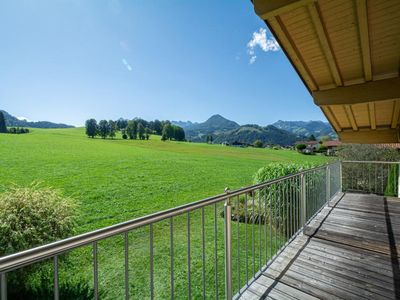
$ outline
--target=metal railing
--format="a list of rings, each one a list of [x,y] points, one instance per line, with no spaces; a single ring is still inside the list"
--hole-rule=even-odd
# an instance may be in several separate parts
[[[343,161],[342,164],[343,191],[349,192],[366,193],[389,196],[400,197],[399,182],[400,182],[399,171],[400,162],[372,161]]]
[[[91,247],[90,262],[91,266],[93,295],[97,300],[102,290],[106,290],[108,286],[102,286],[99,280],[99,270],[104,262],[99,259],[99,244],[118,236],[124,240],[118,244],[123,252],[121,269],[121,289],[125,298],[129,299],[135,288],[135,297],[144,298],[224,298],[229,299],[236,298],[264,271],[286,246],[341,188],[341,165],[339,161],[330,164],[307,170],[263,183],[233,191],[220,195],[80,235],[0,258],[0,272],[1,300],[7,300],[7,276],[24,267],[52,260],[52,285],[55,299],[62,297],[60,290],[60,269],[62,265],[61,256],[78,248]],[[141,246],[146,248],[142,258],[132,246],[132,239],[138,245],[139,235],[133,237],[131,235],[142,228],[146,229]],[[133,259],[146,261],[147,266],[132,274],[136,266],[131,264]],[[156,276],[162,266],[164,276],[167,268],[169,278]],[[135,282],[146,282],[145,286],[135,286]],[[138,295],[138,291],[149,292],[145,295]],[[114,257],[106,257],[112,260],[117,259],[116,252]],[[136,276],[142,276],[139,281]]]

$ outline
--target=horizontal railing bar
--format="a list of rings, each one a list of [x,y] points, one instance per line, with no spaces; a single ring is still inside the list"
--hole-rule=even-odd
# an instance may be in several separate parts
[[[356,161],[344,160],[346,161],[342,161],[342,163],[355,163],[370,164],[368,163],[373,164],[399,164],[400,162],[399,160],[399,162],[391,161]]]
[[[246,187],[240,189],[201,200],[156,213],[117,224],[79,235],[27,250],[6,256],[0,258],[0,272],[8,272],[33,263],[43,260],[48,259],[76,248],[84,246],[103,239],[127,232],[131,230],[164,220],[197,209],[216,203],[222,202],[231,197],[237,196],[257,190],[274,184],[299,175],[304,174],[325,168],[329,165],[334,165],[340,162],[338,161],[333,162],[275,179],[258,184]]]

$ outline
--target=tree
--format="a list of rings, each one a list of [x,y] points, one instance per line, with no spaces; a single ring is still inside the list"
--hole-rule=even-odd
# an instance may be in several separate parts
[[[171,124],[169,123],[165,123],[164,128],[163,126],[162,137],[164,137],[164,139],[162,140],[172,139],[174,135],[174,130]]]
[[[319,139],[323,142],[330,141],[333,139],[328,135],[324,136],[323,136]]]
[[[137,128],[137,130],[138,136],[140,140],[144,140],[145,138],[145,128],[141,122],[139,122]]]
[[[113,139],[116,135],[117,125],[115,121],[111,120],[108,121],[109,127],[109,136]]]
[[[0,111],[0,133],[7,133],[7,129],[5,121],[5,118],[3,112]]]
[[[306,149],[307,146],[304,144],[298,144],[297,143],[296,148],[299,152],[302,152],[302,150]]]
[[[105,120],[101,120],[99,123],[98,127],[99,135],[104,139],[109,135],[110,129],[108,122]]]
[[[128,121],[125,119],[121,118],[117,120],[116,123],[118,129],[121,130],[126,128],[128,124]]]
[[[316,141],[316,138],[312,133],[309,137],[309,141]]]
[[[163,127],[161,140],[164,141],[168,140],[170,137],[169,138],[169,133],[171,125],[169,124],[165,124]]]
[[[145,136],[146,140],[149,140],[151,132],[151,129],[147,127],[145,129]]]
[[[177,141],[184,141],[185,139],[185,133],[182,127],[176,126],[177,125],[172,125],[173,131],[173,138]]]
[[[263,146],[263,142],[260,140],[256,140],[253,144],[254,147],[258,148],[262,148]]]
[[[126,133],[130,139],[137,139],[137,124],[136,120],[129,120],[126,129]]]
[[[161,135],[162,135],[162,132],[163,128],[162,123],[158,120],[156,119],[153,124],[153,128],[150,128],[156,133],[154,134]]]
[[[90,119],[86,121],[86,135],[89,137],[94,138],[97,134],[97,121],[94,119]]]

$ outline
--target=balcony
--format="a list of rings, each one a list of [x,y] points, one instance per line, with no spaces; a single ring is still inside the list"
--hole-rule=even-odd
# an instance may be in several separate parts
[[[90,250],[91,285],[94,299],[117,297],[106,294],[110,284],[116,284],[121,290],[121,299],[163,299],[167,298],[186,299],[210,298],[215,299],[315,299],[399,298],[400,275],[396,239],[399,235],[400,213],[400,202],[397,198],[399,187],[399,162],[334,162],[333,163],[234,191],[164,211],[0,258],[1,300],[5,300],[11,293],[8,276],[20,268],[37,264],[49,264],[52,271],[52,279],[48,284],[53,290],[55,299],[64,299],[60,286],[60,269],[65,269],[61,257],[77,249],[84,248]],[[99,257],[99,247],[115,236],[121,239],[122,265],[114,255]],[[138,244],[138,230],[146,240],[140,251],[132,246],[132,240]],[[105,270],[105,260],[112,269]],[[105,280],[101,276],[112,276]]]

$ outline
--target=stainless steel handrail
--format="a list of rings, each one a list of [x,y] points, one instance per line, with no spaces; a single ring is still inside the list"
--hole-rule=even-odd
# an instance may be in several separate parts
[[[351,163],[368,164],[399,164],[400,162],[388,161],[361,161],[347,160],[343,160],[342,163]]]

